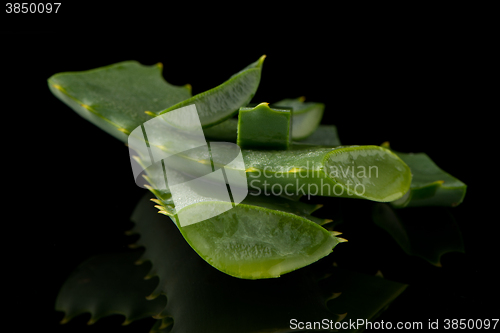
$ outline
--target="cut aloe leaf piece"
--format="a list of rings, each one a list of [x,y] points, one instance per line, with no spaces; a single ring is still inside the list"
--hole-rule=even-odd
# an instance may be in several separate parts
[[[465,196],[467,187],[464,183],[442,170],[424,153],[402,153],[394,151],[410,168],[413,176],[410,190],[401,198],[392,202],[391,205],[396,208],[427,206],[449,206],[454,207],[460,204],[463,200]],[[388,148],[388,143],[383,144]]]
[[[210,197],[214,189],[208,194],[202,187],[201,194],[196,186],[186,185],[183,189],[182,197],[173,214],[167,211],[172,208],[172,204],[157,196],[158,209],[164,214],[170,216],[176,223],[183,236],[197,253],[214,267],[232,276],[248,279],[257,279],[277,277],[281,275],[308,265],[329,254],[336,245],[346,240],[336,237],[320,225],[330,221],[310,216],[319,206],[277,197],[256,197],[250,194],[240,203],[236,205],[230,201],[221,201]],[[151,191],[156,195],[156,190]]]
[[[285,105],[290,104],[294,108],[292,111],[293,115],[292,120],[292,138],[294,142],[302,143],[306,144],[327,146],[331,147],[340,145],[335,126],[331,125],[318,125],[323,114],[324,104],[320,103],[303,103],[301,98],[297,99],[286,99],[274,104],[269,105],[272,108],[280,108],[280,105]],[[229,119],[221,123],[212,127],[204,129],[205,134],[207,139],[232,142],[236,142],[237,138],[238,119]]]
[[[299,144],[310,145],[331,147],[340,146],[341,144],[338,134],[336,126],[332,125],[319,125],[319,127],[309,136],[306,139],[298,141],[294,141],[294,144],[299,145]]]
[[[233,174],[246,174],[247,184],[245,188],[258,194],[295,196],[312,195],[359,198],[382,202],[394,201],[400,198],[409,190],[411,181],[411,173],[409,168],[396,154],[385,148],[378,146],[338,146],[333,148],[313,147],[305,145],[293,145],[290,150],[253,150],[245,149],[241,150],[242,162],[228,165],[219,161],[234,161],[235,149],[211,149],[210,159],[207,154],[199,154],[198,149],[176,153],[175,159],[169,160],[168,167],[184,173],[190,175],[192,179],[206,176],[209,165],[216,169],[222,169]],[[156,142],[169,142],[168,134],[159,133]],[[169,148],[161,144],[153,148],[169,152]],[[149,160],[146,151],[138,159]],[[212,142],[210,146],[216,146],[224,143]],[[174,148],[173,153],[179,152]]]
[[[411,181],[410,169],[400,158],[389,150],[376,146],[340,146],[333,148],[323,148],[301,146],[285,151],[242,150],[245,164],[249,189],[260,193],[278,195],[283,192],[287,194],[332,196],[341,197],[359,198],[383,202],[392,201],[401,197],[408,191]]]
[[[232,276],[248,279],[257,279],[278,277],[284,274],[308,265],[331,253],[333,249],[340,241],[329,232],[317,224],[305,218],[289,213],[264,208],[243,202],[219,215],[197,223],[185,226],[178,226],[185,238],[198,253],[202,257],[214,267]],[[200,203],[189,206],[183,210],[209,210],[218,205],[231,205],[223,202],[214,202],[210,203]]]
[[[305,102],[305,97],[300,97],[295,99],[285,99],[273,104],[273,107],[279,108],[280,107],[288,107],[292,108],[293,116],[292,136],[294,140],[302,140],[314,133],[321,121],[324,111],[325,106],[323,103]]]
[[[286,109],[270,108],[268,103],[262,103],[254,107],[243,107],[239,108],[238,123],[237,143],[241,148],[248,149],[288,149],[291,141],[291,133],[292,113],[291,109]]]
[[[111,315],[125,315],[124,325],[136,320],[153,316],[161,312],[166,305],[166,299],[162,297],[151,300],[144,298],[152,292],[158,283],[156,279],[145,281],[144,278],[152,266],[148,264],[138,266],[133,264],[141,255],[142,251],[129,251],[131,252],[104,254],[93,257],[84,262],[75,270],[62,287],[57,297],[56,304],[56,310],[66,313],[62,323],[66,323],[75,316],[85,313],[90,313],[91,317],[89,324],[96,322],[100,318]]]
[[[135,61],[127,61],[86,71],[58,73],[48,78],[48,85],[52,93],[81,116],[108,133],[126,143],[129,132],[151,118],[144,111],[159,111],[187,99],[191,96],[190,88],[171,85],[162,78],[162,65],[144,66]]]
[[[265,54],[255,62],[246,67],[241,71],[234,75],[228,80],[217,87],[196,95],[159,112],[158,114],[163,114],[179,108],[193,104],[195,105],[203,128],[213,126],[235,115],[240,107],[247,105],[255,94],[260,82],[262,67],[265,56]]]
[[[424,259],[436,266],[441,266],[440,258],[444,254],[450,252],[459,252],[464,253],[464,247],[461,233],[459,228],[452,216],[445,207],[429,207],[409,208],[401,210],[394,210],[388,204],[376,203],[373,209],[373,219],[376,224],[388,232],[396,241],[407,254],[417,256]]]

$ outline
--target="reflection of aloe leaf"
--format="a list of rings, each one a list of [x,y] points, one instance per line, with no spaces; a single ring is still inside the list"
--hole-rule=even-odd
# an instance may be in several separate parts
[[[465,196],[467,186],[462,182],[441,169],[424,153],[402,153],[393,151],[410,167],[412,174],[412,182],[409,191],[401,198],[391,203],[395,208],[425,206],[457,206],[462,202]],[[382,145],[389,148],[387,142]]]
[[[87,71],[59,73],[54,75],[48,79],[49,87],[53,94],[69,106],[80,115],[105,131],[124,142],[127,141],[128,134],[143,123],[151,118],[144,111],[159,111],[190,97],[190,88],[171,85],[162,78],[162,65],[144,66],[135,61],[127,61]]]
[[[431,207],[409,208],[402,210],[394,210],[387,204],[378,203],[374,205],[373,218],[375,223],[387,231],[397,242],[407,254],[418,256],[437,266],[441,266],[440,259],[444,253],[456,251],[464,253],[463,243],[460,229],[445,207]]]
[[[165,317],[160,320],[157,320],[157,321],[152,328],[149,333],[169,333],[172,331],[173,325],[173,319],[170,317]]]
[[[327,285],[330,290],[341,293],[339,296],[328,302],[328,306],[330,310],[336,313],[348,313],[343,321],[344,325],[340,331],[343,332],[352,332],[361,331],[366,327],[360,326],[353,330],[349,329],[348,322],[357,322],[361,320],[366,320],[370,321],[376,319],[389,305],[398,296],[406,289],[407,285],[385,279],[381,277],[351,272],[346,270],[336,268],[332,273],[323,283]]]
[[[138,266],[133,264],[140,256],[139,251],[130,252],[98,255],[87,260],[78,267],[63,285],[56,300],[56,310],[65,312],[63,323],[80,314],[85,313],[91,313],[90,324],[103,317],[115,314],[124,315],[126,319],[124,324],[143,318],[150,317],[160,312],[165,306],[166,302],[164,296],[150,301],[145,298],[155,287],[157,280],[144,281],[144,277],[150,268],[149,264]]]

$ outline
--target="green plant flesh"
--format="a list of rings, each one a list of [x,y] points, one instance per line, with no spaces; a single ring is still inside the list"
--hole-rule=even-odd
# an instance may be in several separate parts
[[[270,105],[264,103],[251,108],[249,104],[259,85],[265,55],[214,88],[192,97],[190,86],[174,86],[165,81],[161,75],[162,65],[144,66],[132,60],[87,71],[55,74],[47,80],[51,92],[83,117],[120,140],[129,144],[133,168],[139,164],[144,184],[157,198],[143,197],[132,216],[135,227],[131,232],[141,236],[132,247],[144,247],[144,250],[93,257],[80,266],[64,285],[57,299],[56,309],[65,312],[64,322],[84,312],[91,313],[91,323],[106,315],[119,314],[126,316],[125,323],[150,316],[159,319],[150,332],[167,333],[291,332],[290,317],[305,321],[327,318],[335,322],[344,319],[374,319],[407,285],[334,268],[330,254],[339,243],[346,242],[333,227],[348,219],[336,210],[335,221],[312,215],[322,206],[304,202],[306,197],[316,196],[364,199],[369,201],[328,198],[334,208],[348,203],[372,213],[373,222],[388,232],[406,253],[420,257],[439,267],[442,254],[453,251],[464,252],[459,228],[440,207],[414,208],[418,206],[456,206],[464,200],[466,185],[437,167],[427,155],[393,152],[388,145],[341,145],[335,125],[320,125],[325,106],[321,103],[305,102],[304,98],[286,99]],[[179,134],[185,128],[173,121],[169,130],[150,124],[177,114],[175,110],[196,105],[199,121],[195,126],[200,137]],[[222,200],[218,192],[230,198]],[[327,276],[321,283],[319,276]]]
[[[325,107],[323,103],[305,102],[305,97],[300,97],[296,99],[285,99],[275,103],[273,106],[277,108],[282,107],[287,107],[292,108],[293,116],[292,136],[294,140],[298,140],[298,141],[308,138],[317,128],[321,121]]]
[[[324,111],[324,104],[313,102],[304,102],[305,98],[301,97],[296,99],[286,99],[270,105],[271,108],[291,108],[293,116],[292,119],[292,131],[291,129],[292,139],[296,142],[302,142],[315,145],[334,146],[340,145],[336,132],[336,128],[331,125],[319,125]],[[207,139],[236,142],[237,138],[238,119],[229,119],[221,123],[212,127],[204,129]]]
[[[195,104],[200,118],[201,125],[204,127],[209,127],[217,124],[233,116],[237,112],[239,108],[248,104],[254,95],[258,87],[260,80],[262,67],[265,56],[261,58],[230,78],[229,80],[218,86],[203,93],[194,96],[186,100],[171,106],[165,110],[158,113],[163,114],[168,112],[188,105]]]
[[[267,103],[262,103],[253,108],[243,107],[239,109],[238,124],[237,143],[241,148],[250,149],[288,149],[291,141],[292,114],[291,109],[282,109],[270,108]]]

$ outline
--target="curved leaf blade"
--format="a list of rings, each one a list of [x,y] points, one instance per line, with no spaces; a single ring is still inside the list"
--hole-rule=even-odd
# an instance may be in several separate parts
[[[255,94],[260,82],[262,67],[265,56],[265,54],[255,62],[249,65],[244,69],[231,77],[229,80],[216,87],[187,99],[169,107],[157,114],[163,114],[176,109],[193,104],[197,105],[196,106],[202,127],[205,128],[218,124],[230,118],[238,112],[239,108],[248,104]]]
[[[55,74],[48,79],[49,88],[54,95],[70,107],[81,116],[108,133],[126,143],[129,132],[151,118],[144,111],[159,111],[188,98],[191,96],[190,89],[186,87],[174,86],[165,81],[162,76],[162,64],[144,66],[135,61],[126,61],[86,71],[76,72],[67,72]]]

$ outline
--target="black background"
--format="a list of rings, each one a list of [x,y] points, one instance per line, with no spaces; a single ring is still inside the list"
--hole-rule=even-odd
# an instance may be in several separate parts
[[[498,251],[493,226],[499,222],[488,200],[494,192],[495,168],[490,159],[496,154],[490,140],[493,107],[487,102],[494,92],[492,84],[493,68],[491,43],[477,26],[462,20],[443,25],[418,20],[402,29],[400,25],[377,22],[360,27],[356,24],[344,25],[328,20],[303,19],[297,12],[289,19],[261,14],[236,20],[208,19],[198,26],[187,14],[185,20],[171,20],[172,12],[162,8],[161,21],[144,18],[156,9],[98,12],[72,8],[57,18],[9,18],[2,33],[3,87],[2,105],[5,149],[3,175],[9,185],[6,189],[11,195],[5,211],[14,211],[8,219],[6,275],[11,277],[13,297],[8,299],[21,331],[27,331],[26,326],[49,328],[54,332],[99,332],[115,327],[125,332],[135,332],[150,324],[136,323],[121,329],[121,318],[107,318],[91,327],[84,326],[89,317],[83,316],[64,326],[58,325],[63,315],[53,310],[56,295],[63,281],[80,262],[92,255],[125,248],[131,240],[122,234],[132,226],[128,219],[135,204],[146,191],[135,186],[129,164],[128,151],[123,144],[80,117],[50,93],[45,80],[57,72],[86,70],[126,60],[136,60],[147,66],[162,61],[164,78],[174,85],[192,84],[194,95],[213,87],[266,53],[260,86],[253,102],[272,102],[300,96],[326,104],[324,123],[336,125],[343,144],[380,144],[387,140],[395,150],[403,152],[425,152],[442,168],[468,185],[467,195],[460,206],[450,209],[463,232],[466,254],[450,253],[442,257],[443,268],[434,267],[420,259],[405,255],[391,238],[367,222],[345,237],[350,240],[336,251],[346,256],[352,247],[352,260],[348,265],[361,271],[378,266],[386,278],[411,285],[379,319],[395,322],[403,320],[426,321],[446,318],[471,319],[498,317]],[[120,25],[111,25],[109,19],[120,17]],[[328,206],[324,206],[322,215],[328,215]],[[374,240],[369,237],[375,234],[382,238]]]

